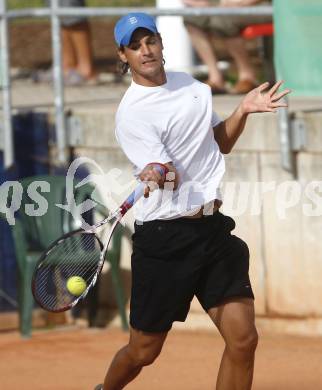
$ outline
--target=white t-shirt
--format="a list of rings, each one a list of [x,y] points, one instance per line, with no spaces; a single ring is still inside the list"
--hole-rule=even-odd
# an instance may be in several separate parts
[[[172,162],[179,175],[179,185],[177,190],[173,191],[159,189],[152,192],[148,198],[143,198],[134,206],[135,218],[140,221],[147,221],[157,219],[170,219],[177,218],[198,210],[201,206],[220,198],[219,185],[225,171],[224,159],[214,138],[213,127],[222,122],[212,110],[212,98],[209,86],[198,81],[187,74],[179,72],[167,72],[167,83],[156,87],[147,87],[137,84],[133,81],[120,103],[116,116],[116,127],[115,132],[117,140],[127,157],[134,164],[134,174],[138,175],[146,165],[152,162],[158,162],[163,163]]]

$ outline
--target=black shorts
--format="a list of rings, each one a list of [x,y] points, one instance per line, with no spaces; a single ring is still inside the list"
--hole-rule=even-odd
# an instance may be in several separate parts
[[[185,321],[189,310],[191,301],[195,294],[205,311],[217,306],[230,297],[246,297],[254,299],[248,273],[249,267],[249,251],[246,243],[230,233],[235,227],[235,221],[217,211],[214,215],[196,219],[186,218],[181,218],[173,220],[158,220],[135,224],[135,231],[133,235],[132,274],[132,285],[130,309],[130,323],[133,328],[147,332],[164,332],[171,329],[173,321]]]

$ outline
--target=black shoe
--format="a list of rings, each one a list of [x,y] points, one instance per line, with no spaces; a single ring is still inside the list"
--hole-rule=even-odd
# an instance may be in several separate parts
[[[103,384],[100,384],[98,385],[93,389],[96,390],[103,390]]]

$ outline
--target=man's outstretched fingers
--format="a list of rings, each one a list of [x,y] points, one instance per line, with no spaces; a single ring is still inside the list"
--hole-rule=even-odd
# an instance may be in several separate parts
[[[272,96],[272,101],[276,102],[277,101],[284,97],[286,95],[290,93],[291,91],[290,89],[286,89],[275,96]]]
[[[269,91],[269,95],[272,96],[275,94],[275,93],[284,82],[285,81],[281,80],[277,82],[271,87],[271,89]]]
[[[276,103],[272,103],[271,102],[270,107],[275,108],[279,108],[288,107],[288,104],[283,102],[278,103],[277,101]]]
[[[270,84],[268,83],[270,82],[266,82],[262,84],[257,87],[260,92],[262,92],[268,88]]]

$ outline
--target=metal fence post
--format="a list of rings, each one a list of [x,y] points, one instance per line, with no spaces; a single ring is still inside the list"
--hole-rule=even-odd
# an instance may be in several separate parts
[[[53,64],[53,74],[54,86],[55,102],[54,100],[55,108],[55,114],[56,134],[58,154],[58,162],[62,164],[66,163],[66,138],[64,106],[64,89],[63,82],[62,59],[61,43],[60,20],[57,12],[59,7],[58,0],[51,0],[51,32],[52,42]]]
[[[3,15],[0,18],[0,41],[1,45],[0,56],[1,61],[2,83],[3,106],[2,110],[3,114],[3,128],[4,132],[3,136],[4,146],[4,167],[7,168],[11,166],[14,162],[13,139],[12,125],[11,114],[11,96],[10,73],[10,53],[8,41],[8,24],[7,13],[6,0],[0,0],[0,13]]]
[[[278,110],[278,125],[280,138],[281,158],[282,168],[289,172],[294,176],[296,175],[296,169],[293,151],[292,149],[291,128],[291,123],[288,110],[287,108],[282,108]],[[287,96],[283,100],[286,104],[288,101]]]

